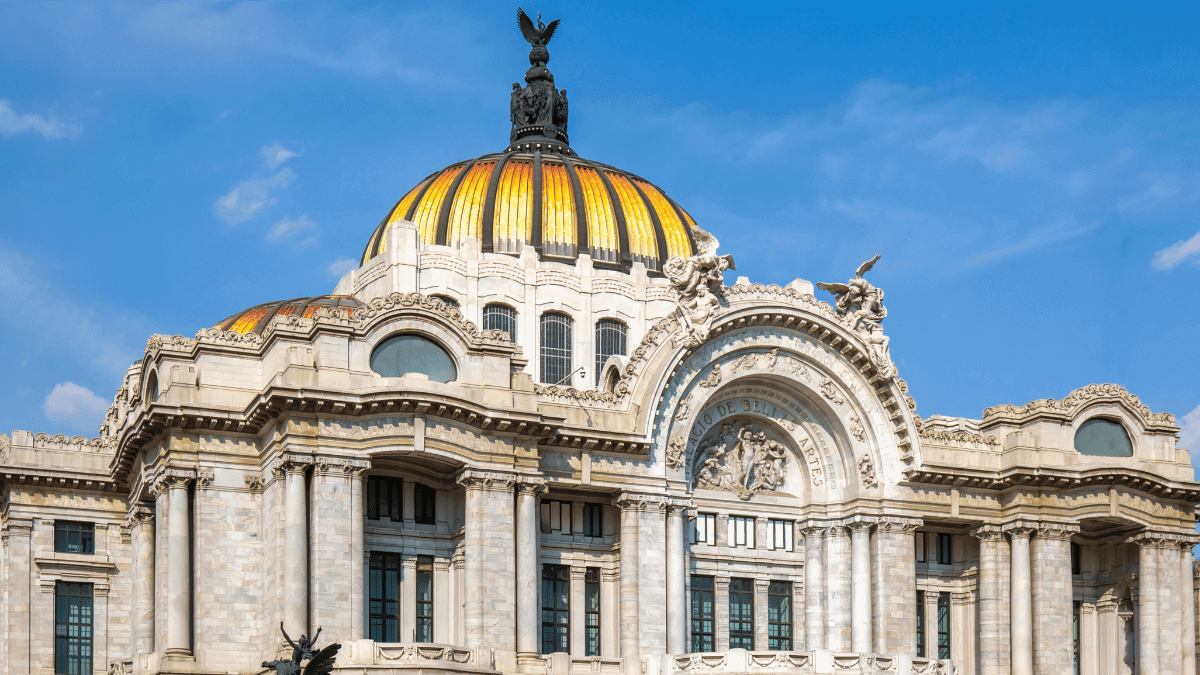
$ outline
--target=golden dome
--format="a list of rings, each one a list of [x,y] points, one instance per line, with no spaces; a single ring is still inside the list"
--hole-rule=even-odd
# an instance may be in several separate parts
[[[323,307],[340,308],[348,311],[366,306],[362,302],[350,296],[333,295],[289,299],[261,304],[239,312],[218,323],[215,328],[225,331],[232,331],[240,334],[257,333],[266,327],[270,320],[277,316],[281,317],[293,315],[310,319],[316,310]]]
[[[661,271],[664,262],[672,256],[691,257],[696,250],[693,219],[660,189],[637,175],[561,152],[529,152],[512,150],[454,164],[431,175],[410,190],[387,215],[373,233],[362,256],[361,265],[385,251],[389,226],[401,218],[416,224],[422,243],[454,246],[471,237],[479,241],[484,252],[518,254],[523,246],[533,245],[541,258],[573,263],[578,255],[589,254],[597,267],[627,270],[633,262],[642,262],[650,271]]]

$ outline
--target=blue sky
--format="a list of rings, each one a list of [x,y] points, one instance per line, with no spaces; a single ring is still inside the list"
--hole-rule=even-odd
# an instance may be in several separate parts
[[[1120,382],[1156,411],[1170,411],[1190,423],[1184,441],[1200,448],[1200,293],[1200,4],[764,4],[545,3],[524,7],[563,22],[551,45],[551,68],[572,99],[571,139],[580,155],[645,175],[691,211],[753,282],[843,281],[876,252],[884,256],[870,277],[885,290],[892,351],[922,413],[978,417],[985,406],[1061,396],[1091,382]],[[507,145],[509,89],[528,66],[512,3],[447,4],[428,9],[397,3],[32,4],[0,2],[0,348],[0,427],[93,435],[109,400],[150,333],[191,334],[259,301],[327,293],[392,203],[429,172]]]

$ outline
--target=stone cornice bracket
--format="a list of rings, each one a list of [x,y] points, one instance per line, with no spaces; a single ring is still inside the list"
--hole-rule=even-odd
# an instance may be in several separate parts
[[[671,500],[667,496],[639,493],[625,492],[618,497],[615,503],[622,511],[661,511],[665,510]]]
[[[516,476],[516,490],[518,494],[531,494],[536,497],[544,493],[547,489],[546,481],[543,477],[527,476]]]
[[[875,527],[877,532],[893,532],[910,533],[914,532],[923,525],[923,519],[892,516],[880,516],[875,518]]]
[[[261,492],[264,486],[264,481],[260,472],[254,471],[244,475],[244,482],[247,488],[252,492]]]
[[[811,537],[815,537],[819,538],[823,537],[826,530],[830,529],[831,523],[816,521],[805,521],[799,526],[799,531],[803,537],[807,540]]]
[[[132,503],[128,510],[126,520],[126,526],[132,528],[153,523],[154,519],[154,510],[139,502]]]
[[[33,528],[33,523],[32,519],[18,519],[8,518],[0,531],[6,541],[9,536],[25,537],[27,538],[31,536]]]
[[[480,490],[506,492],[512,492],[517,479],[515,474],[504,472],[483,471],[472,469],[466,469],[458,475],[457,482],[469,490]]]

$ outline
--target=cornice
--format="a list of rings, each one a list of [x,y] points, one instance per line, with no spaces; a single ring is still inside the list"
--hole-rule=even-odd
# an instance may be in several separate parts
[[[1140,470],[1108,467],[1079,472],[1066,470],[1029,467],[1017,467],[1000,471],[924,466],[903,472],[907,483],[999,491],[1022,487],[1050,488],[1068,490],[1083,487],[1108,486],[1123,486],[1162,498],[1174,499],[1200,504],[1200,483],[1171,481]]]
[[[1073,391],[1061,400],[1049,399],[1039,399],[1020,406],[1008,404],[990,407],[984,410],[982,424],[988,426],[1003,424],[1021,425],[1037,419],[1051,419],[1059,421],[1070,421],[1087,407],[1100,403],[1111,403],[1118,404],[1138,418],[1148,430],[1173,433],[1179,430],[1174,416],[1167,413],[1154,413],[1135,396],[1117,384],[1091,384]]]

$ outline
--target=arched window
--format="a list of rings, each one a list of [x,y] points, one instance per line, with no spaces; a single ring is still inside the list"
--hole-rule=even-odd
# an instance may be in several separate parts
[[[1109,419],[1101,418],[1092,418],[1082,423],[1076,432],[1074,444],[1077,451],[1084,455],[1122,457],[1129,457],[1133,455],[1132,444],[1124,427],[1119,423]]]
[[[145,401],[148,405],[156,402],[159,395],[159,388],[157,374],[156,372],[152,371],[149,376],[147,382],[145,396]]]
[[[446,351],[432,341],[417,335],[406,334],[390,337],[375,348],[371,356],[370,363],[372,370],[386,377],[401,377],[409,373],[425,374],[430,380],[444,383],[456,379],[457,375],[455,364]]]
[[[483,313],[483,329],[488,330],[500,330],[506,332],[513,343],[517,343],[517,313],[515,309],[507,305],[496,303],[485,305]]]
[[[626,355],[627,326],[621,321],[606,318],[597,321],[595,329],[596,371],[596,381],[598,385],[602,374],[602,370],[609,357],[616,355]]]
[[[571,317],[559,312],[546,312],[541,316],[540,327],[540,374],[542,384],[566,384],[572,372],[572,355],[573,321]]]
[[[447,309],[454,308],[460,308],[460,305],[458,301],[450,296],[438,294],[439,295],[432,295],[431,297],[441,301],[445,305]]]

